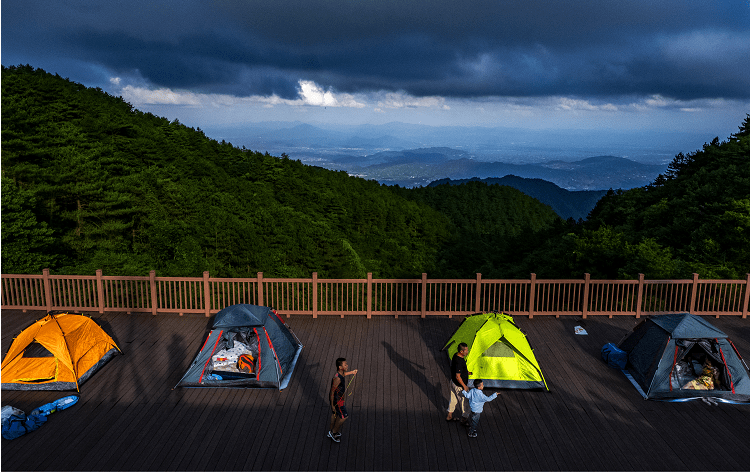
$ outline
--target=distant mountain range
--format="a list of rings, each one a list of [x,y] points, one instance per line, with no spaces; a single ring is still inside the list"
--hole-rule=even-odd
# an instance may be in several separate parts
[[[354,125],[311,123],[293,122],[258,122],[202,129],[212,139],[229,141],[234,145],[274,155],[284,152],[294,159],[304,161],[335,155],[347,155],[361,157],[383,151],[399,151],[423,148],[451,148],[467,152],[472,159],[488,162],[509,162],[519,164],[556,160],[571,161],[593,156],[610,155],[620,156],[646,164],[667,164],[678,152],[690,152],[706,142],[706,135],[680,132],[598,129],[525,129],[506,127],[457,126],[434,126],[393,122],[381,124]]]
[[[586,190],[627,189],[648,184],[661,172],[678,152],[691,150],[703,143],[702,138],[688,133],[639,133],[634,131],[592,130],[536,130],[505,128],[433,126],[399,123],[389,123],[377,125],[314,125],[298,122],[262,122],[230,127],[203,130],[208,136],[250,149],[279,156],[283,153],[304,163],[334,170],[341,170],[386,184],[408,187],[423,186],[440,179],[500,178],[507,175],[546,180],[568,190]]]
[[[498,178],[510,175],[531,179],[543,179],[567,190],[586,190],[627,189],[647,185],[666,169],[666,165],[652,165],[639,163],[625,158],[610,156],[598,156],[570,162],[559,160],[530,164],[516,164],[501,162],[486,162],[473,159],[466,152],[448,148],[427,148],[410,150],[381,152],[363,157],[332,157],[333,161],[351,174],[378,181],[382,183],[407,187],[424,186],[435,180],[446,179]]]
[[[606,191],[600,190],[568,191],[552,183],[541,179],[529,179],[511,175],[500,178],[488,178],[482,179],[476,178],[455,180],[448,178],[432,182],[427,186],[450,185],[458,185],[472,181],[480,181],[490,185],[494,184],[512,187],[548,205],[562,218],[586,219],[589,213]]]

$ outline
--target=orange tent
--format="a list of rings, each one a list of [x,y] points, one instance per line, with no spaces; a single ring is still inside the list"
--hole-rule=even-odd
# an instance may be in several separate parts
[[[76,389],[114,355],[121,351],[110,336],[106,334],[98,324],[90,318],[81,314],[69,313],[49,314],[22,331],[14,340],[1,365],[2,390],[67,390]]]

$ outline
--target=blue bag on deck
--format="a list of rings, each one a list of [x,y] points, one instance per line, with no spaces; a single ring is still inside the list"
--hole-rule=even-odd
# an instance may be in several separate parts
[[[628,356],[627,352],[620,350],[614,343],[606,343],[601,350],[601,354],[603,359],[610,367],[619,369],[621,370],[625,368],[627,364]]]
[[[2,409],[2,437],[9,440],[14,439],[37,429],[48,420],[46,416],[32,415],[26,415],[23,411],[6,404]]]

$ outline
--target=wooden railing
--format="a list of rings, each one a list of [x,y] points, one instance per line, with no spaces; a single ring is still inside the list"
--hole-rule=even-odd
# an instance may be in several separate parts
[[[750,274],[743,280],[700,280],[698,274],[687,280],[645,280],[642,273],[637,280],[591,280],[587,273],[583,279],[561,280],[540,280],[533,273],[528,280],[484,280],[479,273],[475,279],[428,279],[426,273],[419,279],[373,279],[370,273],[366,279],[319,279],[315,272],[310,279],[266,278],[259,272],[256,278],[212,278],[207,271],[200,277],[156,277],[153,270],[149,276],[104,276],[99,269],[94,276],[51,275],[46,268],[41,275],[2,275],[2,308],[28,310],[113,311],[163,313],[204,313],[207,317],[229,305],[247,303],[274,307],[280,314],[340,315],[361,315],[422,316],[445,315],[449,316],[492,311],[532,317],[540,315],[635,316],[674,312],[684,312],[712,316],[733,315],[747,318],[750,295]]]

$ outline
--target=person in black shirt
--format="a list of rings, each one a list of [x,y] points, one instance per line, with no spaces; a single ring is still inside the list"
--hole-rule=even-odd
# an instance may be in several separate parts
[[[454,355],[451,362],[450,396],[448,410],[448,415],[445,421],[458,420],[453,414],[458,405],[461,413],[461,423],[468,424],[469,411],[467,398],[463,396],[463,391],[469,391],[468,382],[468,378],[469,374],[465,358],[469,351],[468,347],[466,343],[459,343],[458,350]]]

